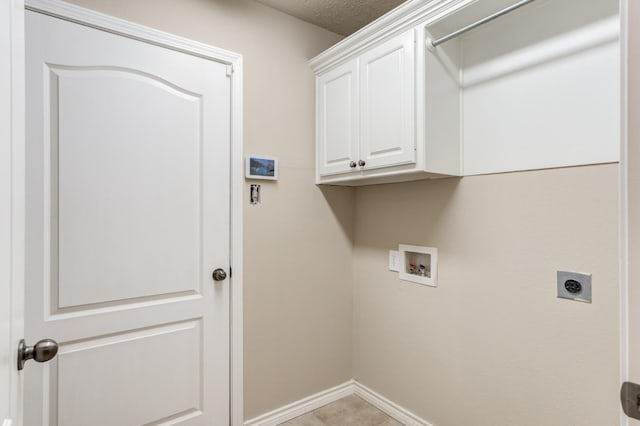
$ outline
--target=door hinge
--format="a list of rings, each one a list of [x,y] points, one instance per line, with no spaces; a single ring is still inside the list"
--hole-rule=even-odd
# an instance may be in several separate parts
[[[234,71],[233,66],[232,64],[227,64],[226,67],[226,75],[227,77],[231,77]]]
[[[620,396],[622,407],[624,412],[628,417],[640,420],[640,385],[634,383],[628,382],[624,382],[621,389]]]
[[[231,279],[232,275],[232,268],[230,265],[229,270],[229,276]]]

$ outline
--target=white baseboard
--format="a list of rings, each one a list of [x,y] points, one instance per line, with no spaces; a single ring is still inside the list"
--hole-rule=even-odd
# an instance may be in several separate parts
[[[282,407],[249,420],[245,421],[244,426],[275,426],[299,416],[307,413],[344,397],[354,394],[355,390],[355,385],[353,379],[338,386],[325,390]]]
[[[358,382],[354,382],[355,394],[372,405],[384,412],[406,426],[433,426],[430,423],[404,408],[382,396]]]
[[[331,388],[259,416],[249,420],[244,423],[245,426],[276,426],[287,421],[310,412],[314,410],[344,397],[354,394],[358,396],[403,424],[407,426],[434,426],[408,410],[392,402],[370,389],[354,380],[351,380],[335,387]]]

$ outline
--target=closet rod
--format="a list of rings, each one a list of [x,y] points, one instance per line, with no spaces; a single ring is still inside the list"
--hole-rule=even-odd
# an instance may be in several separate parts
[[[523,0],[495,13],[476,22],[466,26],[458,30],[440,38],[436,40],[431,40],[431,45],[435,47],[473,29],[504,15],[513,11],[536,0]]]

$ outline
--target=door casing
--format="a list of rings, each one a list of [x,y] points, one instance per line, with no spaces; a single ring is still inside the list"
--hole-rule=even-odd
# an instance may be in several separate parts
[[[11,193],[8,198],[13,218],[10,223],[12,234],[11,248],[12,276],[10,282],[12,298],[11,331],[9,337],[1,334],[0,338],[8,338],[11,343],[8,351],[14,354],[23,331],[24,251],[24,148],[25,144],[24,129],[24,10],[27,9],[120,35],[221,63],[227,64],[231,79],[231,121],[230,232],[230,270],[234,271],[229,282],[231,289],[230,314],[230,349],[230,384],[230,424],[236,426],[243,425],[243,294],[242,221],[243,159],[242,106],[243,57],[239,54],[136,24],[74,5],[55,0],[11,0],[12,39],[11,44],[12,55],[8,65],[12,71],[12,87],[14,95],[8,112],[12,125],[11,146]],[[12,381],[10,385],[11,417],[13,426],[21,426],[22,399],[22,376],[13,368]]]
[[[621,106],[622,115],[621,120],[620,188],[620,309],[620,382],[630,381],[640,382],[640,327],[638,323],[640,312],[638,302],[640,295],[640,264],[637,259],[640,252],[640,241],[636,233],[640,230],[638,214],[640,206],[640,131],[640,122],[630,117],[636,117],[640,109],[639,81],[637,75],[640,63],[640,55],[636,54],[640,40],[638,26],[632,27],[632,23],[636,22],[640,11],[637,2],[632,0],[620,0]],[[628,418],[620,408],[620,426],[627,426],[640,423]]]
[[[24,82],[25,78],[24,57],[24,0],[9,0],[0,5],[0,25],[3,29],[0,51],[0,83],[2,87],[0,99],[0,295],[2,299],[0,303],[0,422],[3,426],[20,426],[22,419],[22,390],[21,377],[14,362],[19,340],[24,334],[23,318],[24,294],[25,192],[25,109]]]

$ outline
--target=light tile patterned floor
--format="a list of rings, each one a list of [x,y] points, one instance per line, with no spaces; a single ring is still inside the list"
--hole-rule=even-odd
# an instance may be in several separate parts
[[[280,426],[352,426],[402,426],[402,424],[355,395],[351,395],[346,397],[301,416],[284,423]]]

